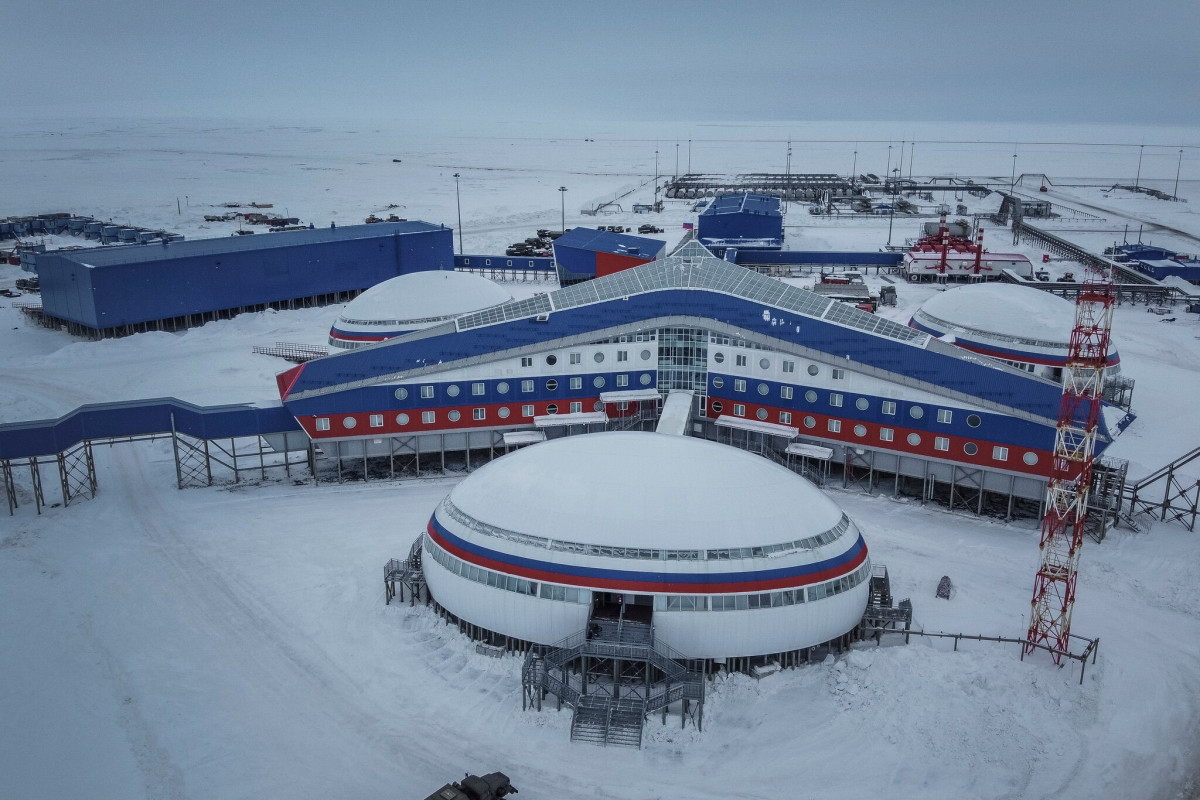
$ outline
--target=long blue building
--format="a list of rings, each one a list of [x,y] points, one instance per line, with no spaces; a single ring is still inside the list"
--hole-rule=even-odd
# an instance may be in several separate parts
[[[104,337],[147,327],[183,327],[222,314],[299,301],[342,299],[397,275],[426,270],[453,269],[452,229],[416,221],[269,233],[259,235],[83,249],[41,254],[36,262],[45,316],[70,324],[76,331]]]

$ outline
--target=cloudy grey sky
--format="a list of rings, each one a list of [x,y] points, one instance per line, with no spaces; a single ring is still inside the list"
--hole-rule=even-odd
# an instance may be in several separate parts
[[[17,0],[5,15],[6,35],[0,58],[10,107],[41,115],[250,116],[280,118],[523,119],[554,116],[588,120],[916,120],[1200,123],[1200,4],[1196,0],[944,2],[805,2],[742,0],[682,3],[641,0],[466,2],[461,0],[286,2],[271,0],[113,0],[103,3]]]

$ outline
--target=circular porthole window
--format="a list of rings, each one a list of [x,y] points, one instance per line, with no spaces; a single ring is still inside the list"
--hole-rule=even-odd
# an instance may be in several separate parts
[[[762,358],[759,363],[760,363],[760,368],[767,371],[770,367],[770,361],[766,358]]]
[[[808,390],[805,394],[806,401],[812,403],[817,401],[817,393],[813,390]]]
[[[924,412],[922,407],[914,405],[909,410],[909,415],[914,419],[919,419],[923,417]]]
[[[605,384],[605,378],[601,376],[596,376],[593,381],[594,388],[603,388]]]
[[[971,414],[966,417],[966,422],[968,426],[974,428],[978,427],[981,423],[981,418],[975,414]]]
[[[397,400],[405,400],[408,396],[408,391],[405,387],[400,387],[395,390],[394,395]]]
[[[457,385],[452,384],[446,387],[446,392],[449,397],[455,397],[459,395],[460,390]]]
[[[649,350],[642,350],[639,357],[643,360],[649,360],[652,356],[652,352]]]
[[[602,363],[605,357],[603,352],[596,352],[594,355],[594,361],[597,363]]]
[[[759,420],[766,420],[768,415],[765,409],[761,408],[757,410],[756,415]]]
[[[972,442],[968,442],[963,445],[964,452],[968,455],[973,456],[977,454],[978,448],[976,444]]]
[[[557,358],[555,354],[547,355],[545,360],[547,364],[552,366],[557,363]]]
[[[593,404],[593,410],[596,412],[600,412],[604,410],[604,403],[598,400]]]
[[[404,426],[409,424],[409,418],[407,414],[402,413],[397,415],[396,419],[397,425]]]
[[[725,358],[724,354],[718,351],[714,353],[713,358],[714,361],[719,364],[724,362]]]
[[[805,416],[803,422],[804,426],[807,428],[814,428],[816,424],[815,418],[811,416]]]
[[[553,379],[549,379],[546,383],[546,390],[551,392],[556,391],[558,385],[557,380]]]
[[[455,410],[451,410],[448,414],[448,419],[452,422],[458,422],[461,416],[459,411]]]
[[[869,401],[865,398],[858,398],[856,401],[856,405],[857,409],[866,411],[869,407]]]
[[[714,388],[719,389],[723,387],[724,383],[723,379],[719,376],[714,376],[712,379],[712,384]]]
[[[496,389],[499,394],[506,394],[509,390],[509,383],[501,381],[497,384]]]
[[[649,386],[652,380],[651,375],[647,373],[645,373],[640,376],[639,381],[641,385],[645,386]]]
[[[768,385],[764,383],[759,383],[757,389],[758,393],[764,396],[768,394],[770,390]]]
[[[819,374],[819,369],[817,365],[813,364],[808,366],[807,371],[810,376],[815,376]]]
[[[342,421],[343,426],[348,429],[352,429],[356,426],[357,422],[354,417],[345,417]]]
[[[859,424],[855,426],[853,430],[855,435],[859,437],[863,437],[867,434],[867,430],[864,425]]]
[[[1031,451],[1026,451],[1028,452],[1024,453],[1022,459],[1024,463],[1031,466],[1036,464],[1038,462],[1038,458],[1037,454]]]
[[[507,419],[510,415],[510,409],[506,406],[501,406],[497,412],[499,418],[503,419]]]
[[[710,405],[712,411],[719,414],[723,409],[723,404],[719,401],[713,401]]]
[[[909,445],[913,446],[917,446],[921,443],[921,439],[919,435],[915,433],[910,433],[907,437],[907,441]]]
[[[558,413],[558,408],[557,404],[552,403],[547,406],[547,414],[554,415]]]

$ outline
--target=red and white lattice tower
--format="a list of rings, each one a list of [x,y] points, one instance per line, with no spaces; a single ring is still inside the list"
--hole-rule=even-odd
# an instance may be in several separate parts
[[[1104,383],[1109,349],[1114,298],[1111,278],[1102,272],[1086,277],[1076,303],[1076,316],[1065,367],[1052,466],[1040,544],[1040,565],[1036,574],[1031,617],[1025,650],[1031,652],[1041,643],[1063,653],[1069,652],[1069,640],[1080,552],[1084,537],[1088,495],[1092,474],[1095,439],[1100,420]],[[1063,661],[1060,653],[1053,654],[1055,664]]]

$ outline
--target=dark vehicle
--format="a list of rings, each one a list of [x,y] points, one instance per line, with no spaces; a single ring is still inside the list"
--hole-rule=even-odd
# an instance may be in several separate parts
[[[508,777],[499,771],[481,777],[467,774],[461,781],[447,784],[426,798],[426,800],[500,800],[510,794],[518,794],[517,788],[512,786]]]
[[[1048,192],[1048,186],[1045,185],[1041,185],[1039,191],[1042,192]]]
[[[638,234],[646,234],[661,233],[665,231],[661,228],[651,224],[644,224],[638,227]]]
[[[606,229],[608,232],[619,233],[625,233],[627,229],[623,226],[617,225],[613,225],[611,226],[607,226]]]

